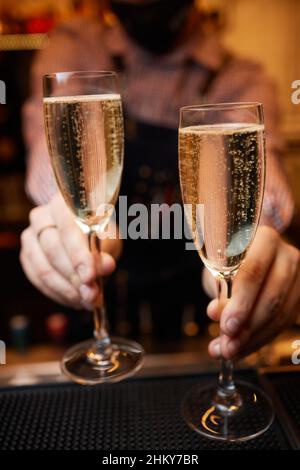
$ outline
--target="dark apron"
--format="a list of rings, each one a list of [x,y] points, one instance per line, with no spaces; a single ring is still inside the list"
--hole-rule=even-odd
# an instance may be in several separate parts
[[[194,251],[185,251],[185,240],[170,239],[166,240],[160,239],[156,240],[148,239],[124,240],[124,249],[119,268],[127,273],[127,297],[128,319],[137,332],[143,319],[143,309],[146,308],[151,318],[152,328],[155,335],[160,337],[179,336],[182,328],[182,320],[185,308],[193,306],[195,312],[201,310],[201,304],[203,300],[203,293],[201,287],[201,264],[198,254]],[[126,195],[128,199],[128,206],[133,203],[143,203],[150,209],[150,203],[166,204],[181,203],[178,170],[178,131],[127,119],[125,124],[131,128],[126,134],[124,169],[121,191],[121,195]]]

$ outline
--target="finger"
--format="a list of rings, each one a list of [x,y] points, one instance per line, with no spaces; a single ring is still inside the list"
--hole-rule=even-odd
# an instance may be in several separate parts
[[[33,267],[31,257],[30,259],[25,255],[23,251],[21,251],[20,256],[20,261],[23,269],[27,277],[32,284],[41,292],[46,296],[56,302],[60,304],[66,305],[75,309],[79,309],[80,307],[78,303],[72,304],[74,303],[69,302],[57,293],[50,290],[46,285],[42,283],[40,279],[37,275],[35,270]]]
[[[219,359],[221,356],[221,347],[220,336],[216,338],[215,338],[209,343],[208,350],[209,354],[215,359]]]
[[[294,276],[293,283],[286,297],[283,305],[282,310],[286,312],[290,312],[291,321],[296,318],[299,312],[300,302],[300,292],[299,288],[300,284],[300,251],[294,247],[290,247],[294,250],[291,254],[293,259],[291,262],[291,270],[296,268],[296,272]]]
[[[85,304],[89,306],[88,310],[92,309],[92,305],[96,300],[98,296],[99,292],[99,288],[96,282],[91,282],[93,283],[86,284],[82,284],[79,288],[79,292],[81,297]]]
[[[208,348],[209,354],[215,359],[220,359],[221,357],[225,359],[232,359],[236,358],[240,345],[239,338],[232,338],[225,335],[221,335],[210,342]]]
[[[244,341],[243,334],[241,339],[240,337],[237,338],[232,338],[225,335],[221,335],[210,342],[208,348],[209,354],[215,359],[219,359],[222,357],[225,359],[233,359],[238,356],[241,344],[241,341]]]
[[[262,347],[271,342],[281,331],[281,329],[279,329],[274,325],[270,325],[265,331],[259,331],[249,337],[247,341],[244,341],[242,345],[238,349],[235,354],[235,358],[241,359],[247,356],[252,353],[258,351]]]
[[[101,253],[95,255],[95,261],[97,273],[97,276],[105,276],[111,274],[114,270],[116,266],[116,263],[113,257],[106,253],[101,252]],[[92,305],[96,300],[98,296],[99,292],[99,287],[95,281],[88,284],[82,284],[79,289],[80,294],[82,298],[87,304]]]
[[[55,225],[48,205],[44,206],[40,206],[35,208],[31,211],[29,216],[31,225],[48,260],[55,270],[61,274],[77,288],[79,287],[80,283],[79,277],[75,272],[71,263],[61,243],[57,229],[52,225]]]
[[[295,282],[298,269],[298,261],[299,257],[297,249],[282,242],[282,248],[278,250],[275,260],[269,272],[268,277],[258,296],[257,301],[250,318],[245,327],[249,330],[251,334],[258,332],[263,328],[265,330],[274,323],[276,324],[281,322],[281,316],[284,317],[286,310],[284,304],[288,296],[290,296],[290,291]]]
[[[109,226],[111,227],[112,233],[112,237],[110,238],[101,238],[101,247],[102,251],[106,252],[112,255],[114,259],[118,259],[119,258],[122,251],[123,244],[119,230],[115,223],[116,222],[110,221]]]
[[[299,292],[300,279],[299,260],[299,250],[293,261],[297,263],[296,258],[298,258],[298,265],[292,286],[290,288],[280,309],[280,313],[276,318],[271,321],[268,318],[264,323],[258,324],[248,341],[243,342],[239,351],[239,356],[243,357],[258,349],[273,339],[285,328],[291,325],[294,321],[298,314],[300,301]]]
[[[115,269],[116,263],[113,257],[107,253],[102,252],[95,255],[95,265],[96,263],[97,276],[106,276],[112,273]],[[88,284],[82,284],[79,289],[80,294],[82,298],[85,302],[89,304],[93,304],[98,297],[99,289],[97,282],[93,282]]]
[[[221,315],[220,324],[221,329],[224,334],[233,336],[236,335],[243,325],[248,319],[257,296],[265,280],[267,274],[274,260],[279,241],[279,237],[276,231],[268,227],[261,227],[250,249],[244,262],[241,266],[233,284],[233,293],[232,297],[225,307]]]
[[[52,200],[49,206],[53,218],[58,228],[62,243],[74,269],[79,276],[82,282],[87,284],[95,280],[96,274],[95,262],[91,253],[88,247],[87,237],[82,231],[76,223],[74,216],[62,200],[61,196],[57,195]]]
[[[20,259],[21,263],[24,271],[27,277],[32,284],[43,294],[57,303],[71,307],[75,309],[79,308],[79,304],[72,304],[68,302],[61,296],[47,288],[40,280],[37,276],[33,268],[30,260],[25,256],[21,252]]]
[[[60,239],[59,234],[57,229],[48,229],[42,232],[38,240],[43,251],[49,263],[51,264],[55,271],[59,272],[68,282],[71,282],[75,288],[79,288],[81,281],[78,274],[75,271],[70,260],[65,251]]]
[[[202,285],[204,289],[204,290],[209,297],[213,298],[217,296],[217,284],[215,279],[211,273],[210,273],[206,267],[202,271]]]
[[[207,314],[210,319],[214,321],[219,321],[220,317],[220,313],[219,302],[217,298],[215,298],[208,304],[207,309]]]
[[[109,275],[115,270],[116,266],[116,262],[114,258],[109,254],[104,252],[101,252],[98,256],[96,261],[96,265],[97,275],[100,276],[107,276]]]
[[[27,269],[38,283],[39,288],[43,291],[47,291],[47,295],[52,292],[51,299],[54,296],[64,299],[64,303],[80,306],[80,297],[76,289],[63,277],[57,272],[53,268],[48,261],[42,250],[32,229],[28,228],[22,235],[23,240],[22,240],[24,248],[23,250],[22,257]]]
[[[222,334],[220,338],[221,350],[221,356],[225,359],[234,359],[238,357],[241,347],[241,345],[246,343],[249,339],[249,331],[245,330],[243,330],[237,337],[233,337]]]
[[[238,337],[238,343],[236,340],[230,347],[230,356],[240,354],[242,350],[247,351],[252,348],[256,344],[265,344],[270,337],[274,337],[283,329],[284,325],[288,320],[288,312],[291,310],[284,305],[285,301],[290,295],[290,291],[295,282],[298,270],[299,254],[297,249],[285,243],[281,242],[281,249],[278,250],[275,260],[269,272],[268,277],[257,299],[256,305],[253,310],[249,320],[240,331]],[[222,343],[222,351],[228,349],[229,340]]]
[[[44,205],[46,206],[40,206],[33,208],[30,212],[29,216],[30,224],[33,230],[37,236],[41,231],[43,229],[46,227],[52,227],[52,230],[55,223],[54,219],[53,219],[50,211],[48,205]]]
[[[207,311],[208,316],[214,321],[219,321],[221,316],[222,312],[227,304],[228,303],[227,294],[227,289],[226,284],[224,280],[217,280],[219,281],[215,282],[216,290],[215,294],[219,297],[214,299],[208,304]],[[219,289],[220,290],[219,295],[217,291]]]
[[[30,282],[39,290],[48,297],[53,298],[50,290],[44,286],[37,276],[27,255],[26,256],[23,250],[21,250],[20,255],[20,262],[25,273]]]

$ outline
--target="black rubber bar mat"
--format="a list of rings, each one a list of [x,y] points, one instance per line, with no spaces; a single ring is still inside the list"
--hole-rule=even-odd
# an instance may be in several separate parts
[[[267,384],[267,391],[273,398],[274,405],[286,434],[291,445],[299,450],[300,450],[300,372],[291,372],[287,373],[283,372],[281,373],[268,373],[264,376],[267,378],[266,386]]]
[[[6,389],[0,390],[0,450],[42,449],[83,450],[91,449],[112,450],[172,450],[271,449],[290,449],[290,444],[278,419],[265,434],[253,440],[239,444],[219,442],[206,439],[189,429],[180,416],[180,403],[186,391],[195,384],[200,382],[204,384],[212,377],[203,375],[160,378],[138,378],[111,385],[88,387],[71,384],[48,385]],[[282,399],[291,403],[291,412],[297,411],[299,418],[300,410],[296,395],[300,396],[300,380],[290,382],[286,373],[283,378]],[[257,382],[255,373],[249,373],[241,377],[252,382]]]

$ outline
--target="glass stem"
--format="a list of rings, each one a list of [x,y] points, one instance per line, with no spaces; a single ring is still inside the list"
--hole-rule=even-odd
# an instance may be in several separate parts
[[[241,405],[241,398],[236,389],[233,377],[233,362],[230,360],[222,358],[221,361],[221,368],[219,376],[219,382],[217,391],[216,395],[214,399],[215,404],[221,413],[225,414],[231,414],[237,411]],[[223,278],[225,282],[226,286],[226,300],[230,299],[232,294],[232,275],[227,277]],[[217,279],[218,298],[220,303],[222,297],[222,279]]]
[[[106,311],[104,297],[103,279],[100,275],[97,279],[97,283],[99,288],[99,293],[96,299],[93,307],[94,327],[94,336],[96,340],[96,348],[90,352],[90,358],[102,363],[109,361],[112,353],[110,338],[108,332],[108,324]],[[92,254],[98,259],[101,252],[101,242],[95,231],[91,229],[88,233],[88,238],[89,248]]]

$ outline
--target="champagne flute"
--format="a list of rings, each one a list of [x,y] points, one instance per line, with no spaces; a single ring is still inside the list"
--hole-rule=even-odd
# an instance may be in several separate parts
[[[119,192],[123,166],[124,137],[121,98],[118,91],[116,74],[112,72],[87,72],[56,73],[44,76],[44,112],[45,126],[48,148],[58,187],[68,207],[72,210],[79,225],[88,236],[89,246],[95,257],[99,257],[100,249],[100,236],[107,226],[114,208]],[[94,326],[94,338],[71,347],[64,356],[62,362],[62,371],[73,380],[82,384],[92,384],[118,381],[131,375],[141,367],[144,351],[138,343],[120,338],[109,338],[103,291],[103,281],[98,277],[99,294],[93,306]]]
[[[204,264],[216,279],[220,301],[221,294],[226,286],[227,300],[231,297],[233,280],[253,240],[259,221],[263,198],[265,174],[265,146],[263,108],[259,103],[222,103],[218,104],[183,107],[180,111],[179,148],[179,165],[181,189],[187,221],[191,230],[195,246]],[[222,359],[218,387],[213,385],[205,388],[197,386],[187,393],[182,404],[182,414],[188,425],[201,434],[214,439],[233,441],[241,441],[251,439],[266,431],[272,422],[274,415],[270,400],[263,391],[247,383],[233,381],[233,361]]]

